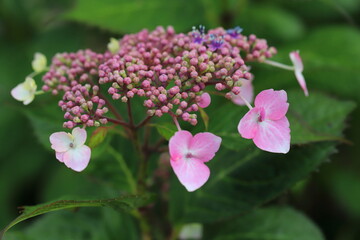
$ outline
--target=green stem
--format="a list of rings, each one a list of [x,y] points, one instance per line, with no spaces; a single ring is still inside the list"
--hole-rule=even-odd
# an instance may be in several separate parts
[[[270,60],[266,60],[263,62],[269,65],[284,69],[286,70],[293,71],[296,69],[292,66],[287,65],[273,61]]]
[[[124,174],[129,186],[130,186],[130,192],[134,194],[135,192],[136,194],[136,182],[133,176],[124,159],[121,154],[119,154],[116,150],[111,147],[109,147],[108,150],[111,155],[117,160],[121,169]]]

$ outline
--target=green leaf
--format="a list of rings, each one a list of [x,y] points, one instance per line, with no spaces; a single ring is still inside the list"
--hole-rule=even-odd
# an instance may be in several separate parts
[[[237,153],[221,149],[214,159],[208,163],[211,170],[211,175],[209,181],[200,189],[191,193],[187,192],[174,175],[171,183],[170,194],[170,218],[175,223],[200,222],[211,222],[229,218],[248,211],[274,198],[300,180],[306,177],[335,151],[334,143],[327,142],[309,145],[305,147],[293,149],[286,155],[263,152],[252,146],[241,152]]]
[[[290,12],[275,6],[274,5],[270,6],[255,4],[251,4],[248,8],[243,9],[239,9],[240,13],[236,15],[235,24],[244,27],[244,31],[246,34],[250,34],[254,33],[260,37],[268,39],[272,42],[277,40],[278,41],[292,41],[298,39],[304,35],[304,26],[300,19],[294,15]]]
[[[166,139],[167,140],[168,140],[174,135],[177,130],[176,126],[174,124],[168,123],[162,123],[161,125],[159,124],[150,124],[151,126],[155,126],[160,135]]]
[[[43,216],[30,224],[20,231],[10,231],[6,233],[4,240],[45,240],[49,239],[54,240],[99,240],[103,239],[112,240],[119,240],[140,239],[138,226],[135,218],[129,214],[117,212],[107,208],[85,208],[75,211],[63,211],[50,213]]]
[[[135,193],[137,188],[136,185],[136,181],[131,171],[128,167],[126,162],[121,154],[116,151],[111,147],[109,147],[108,150],[109,153],[116,159],[119,164],[121,171],[122,174],[124,174],[126,180],[129,187],[131,193]]]
[[[130,33],[138,31],[144,28],[154,29],[156,26],[163,25],[161,26],[173,25],[177,31],[191,31],[191,26],[203,23],[205,18],[204,13],[204,8],[200,2],[201,1],[192,1],[190,5],[187,1],[177,0],[173,0],[170,5],[169,2],[165,0],[154,0],[150,1],[142,0],[127,1],[123,0],[105,0],[101,1],[93,0],[78,0],[74,8],[64,15],[66,19],[73,20],[100,27],[101,28],[120,33]]]
[[[292,65],[288,55],[290,51],[299,49],[304,65],[304,76],[307,82],[310,96],[314,90],[321,90],[343,97],[347,99],[353,98],[360,102],[360,96],[357,89],[360,89],[360,69],[358,61],[354,61],[354,59],[360,59],[360,31],[354,28],[342,26],[323,27],[310,32],[308,36],[301,41],[283,47],[278,49],[278,55],[274,57],[274,60],[280,62]],[[260,80],[254,84],[261,89],[270,88],[279,88],[286,89],[290,87],[297,87],[299,92],[301,92],[293,72],[257,64],[254,69],[256,79]]]
[[[205,228],[205,239],[222,240],[254,240],[252,239],[261,240],[324,240],[325,238],[317,226],[308,218],[303,214],[289,207],[268,207],[270,208],[259,209],[254,211],[249,214],[239,217],[237,219],[222,223],[220,228],[215,225]],[[207,234],[210,237],[206,237]]]
[[[29,206],[23,207],[21,215],[14,220],[8,225],[0,232],[0,239],[2,239],[3,235],[12,227],[18,223],[30,218],[46,213],[64,209],[68,209],[82,207],[110,207],[118,211],[128,211],[144,205],[150,200],[150,194],[145,194],[143,195],[129,195],[111,199],[84,200],[60,200],[53,202],[46,203],[33,206]]]
[[[88,146],[91,148],[95,148],[96,147],[104,141],[107,135],[109,128],[107,127],[98,127],[92,134],[90,138]]]
[[[342,101],[331,98],[323,94],[313,92],[309,97],[304,97],[303,93],[299,91],[288,91],[288,95],[290,106],[287,116],[290,122],[291,134],[291,144],[302,144],[321,141],[331,141],[336,140],[346,142],[342,133],[345,127],[345,121],[350,112],[354,110],[356,105],[354,102],[348,101]]]

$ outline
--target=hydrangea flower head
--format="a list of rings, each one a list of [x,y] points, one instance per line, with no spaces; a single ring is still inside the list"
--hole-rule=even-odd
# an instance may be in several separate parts
[[[250,110],[240,121],[238,127],[239,132],[243,138],[252,139],[257,147],[263,150],[276,153],[287,153],[290,148],[290,129],[288,120],[285,115],[287,112],[289,105],[287,102],[287,95],[284,90],[276,91],[269,89],[261,92],[255,97],[255,107]]]
[[[19,101],[22,101],[24,105],[26,105],[30,104],[33,100],[34,99],[37,87],[37,86],[34,79],[29,77],[27,77],[24,82],[19,84],[14,88],[12,89],[11,93],[12,97]]]
[[[169,145],[170,155],[171,157],[170,162],[173,169],[179,180],[189,192],[195,191],[196,190],[206,183],[210,175],[210,169],[204,164],[213,158],[220,147],[221,142],[221,138],[211,133],[206,132],[204,133],[199,133],[194,136],[189,132],[183,130],[175,133],[175,134],[170,140]]]
[[[90,160],[91,154],[91,150],[88,146],[84,145],[86,140],[87,136],[86,130],[77,127],[72,130],[72,133],[60,132],[53,133],[50,137],[51,147],[56,153],[56,157],[59,161],[64,163],[67,167],[72,169],[75,171],[80,172],[84,170],[87,166]]]
[[[300,56],[299,51],[291,51],[289,55],[292,62],[294,66],[295,75],[297,80],[299,83],[305,94],[305,96],[307,96],[309,95],[305,79],[302,73],[304,68],[302,60]]]

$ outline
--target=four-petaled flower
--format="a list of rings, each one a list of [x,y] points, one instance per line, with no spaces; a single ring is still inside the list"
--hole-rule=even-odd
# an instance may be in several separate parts
[[[287,102],[287,95],[284,90],[276,91],[269,89],[261,92],[255,97],[255,107],[250,110],[240,121],[238,126],[238,130],[242,137],[248,139],[252,139],[257,147],[263,150],[276,153],[287,153],[290,148],[290,129],[288,120],[285,115],[287,112],[289,105]]]
[[[170,156],[171,156],[170,161],[172,167],[179,180],[189,192],[195,191],[196,190],[206,183],[210,175],[210,170],[204,163],[211,160],[219,149],[221,142],[221,138],[211,133],[206,132],[204,133],[199,133],[194,136],[189,132],[182,130],[175,133],[175,134],[170,140],[169,144]]]
[[[84,145],[86,140],[87,136],[86,130],[85,130],[78,127],[73,129],[71,134],[64,132],[58,132],[54,133],[50,136],[51,148],[55,150],[56,154],[56,157],[59,161],[64,163],[67,167],[79,172],[83,171],[87,166],[90,160],[91,150],[88,146]]]
[[[294,70],[296,78],[299,83],[305,94],[305,96],[307,96],[309,95],[305,79],[302,73],[304,68],[302,60],[300,56],[299,51],[291,51],[289,55],[292,62],[294,66]]]
[[[30,104],[33,100],[35,96],[35,91],[36,93],[37,86],[33,78],[27,77],[24,82],[19,84],[14,88],[12,89],[11,93],[12,97],[19,101],[22,101],[24,105],[26,105]]]

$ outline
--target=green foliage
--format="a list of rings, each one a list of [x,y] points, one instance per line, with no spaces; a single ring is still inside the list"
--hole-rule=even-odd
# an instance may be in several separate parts
[[[27,227],[21,232],[9,232],[5,235],[4,240],[36,240],[40,239],[63,240],[100,240],[104,239],[115,240],[139,239],[139,230],[133,218],[129,214],[116,212],[110,209],[103,208],[101,209],[80,209],[76,211],[63,211],[54,213],[50,213],[41,217],[35,222]]]
[[[325,239],[318,227],[309,219],[301,213],[289,207],[267,207],[269,208],[258,209],[248,214],[224,223],[222,223],[220,229],[216,224],[205,227],[205,239],[222,240],[254,240],[252,239],[261,240],[323,240]]]
[[[20,222],[33,217],[46,213],[60,210],[64,209],[68,209],[82,207],[110,207],[118,211],[129,211],[136,208],[148,203],[150,196],[146,194],[144,195],[134,195],[122,196],[117,198],[109,199],[87,200],[60,200],[53,202],[41,204],[34,206],[29,206],[23,207],[21,215],[4,228],[0,233],[0,240],[6,232],[12,227]]]
[[[334,147],[335,143],[319,143],[300,148],[292,149],[287,155],[282,155],[263,152],[253,147],[250,147],[240,153],[236,153],[227,151],[220,151],[212,161],[208,164],[211,170],[211,175],[209,181],[200,189],[193,193],[188,193],[180,184],[174,176],[171,183],[170,212],[170,218],[175,223],[200,222],[213,222],[232,217],[246,212],[274,198],[284,191],[292,186],[298,181],[306,177],[334,152]]]
[[[179,0],[173,0],[170,5],[169,2],[165,0],[154,0],[150,1],[140,0],[131,1],[121,0],[105,0],[100,2],[96,0],[78,0],[75,6],[72,10],[65,14],[65,19],[73,20],[96,26],[119,33],[132,33],[146,28],[153,29],[157,26],[165,26],[170,25],[174,26],[177,31],[182,31],[191,30],[191,26],[201,24],[204,20],[203,6],[200,1],[194,1],[189,4],[188,2]]]
[[[298,39],[304,35],[304,26],[300,19],[294,15],[287,11],[276,6],[257,5],[255,4],[249,8],[245,10],[239,9],[240,14],[235,15],[235,23],[245,28],[244,31],[247,34],[256,33],[259,37],[264,38],[271,39],[270,44],[271,44],[275,41],[292,41]]]

